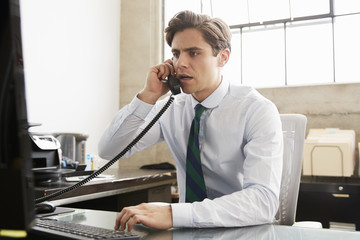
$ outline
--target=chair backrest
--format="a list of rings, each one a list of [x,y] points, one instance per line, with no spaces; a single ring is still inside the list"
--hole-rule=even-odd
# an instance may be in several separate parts
[[[282,125],[284,142],[283,161],[283,168],[280,193],[280,202],[279,209],[275,218],[275,223],[283,225],[293,225],[295,221],[298,195],[300,183],[302,165],[302,161],[306,128],[307,118],[301,114],[280,114]]]

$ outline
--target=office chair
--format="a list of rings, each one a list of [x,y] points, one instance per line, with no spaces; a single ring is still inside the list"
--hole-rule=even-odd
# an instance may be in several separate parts
[[[283,159],[283,168],[280,192],[280,203],[278,211],[275,218],[275,224],[286,225],[292,225],[295,223],[295,219],[301,174],[304,143],[307,118],[301,114],[280,114],[282,124],[284,144]]]

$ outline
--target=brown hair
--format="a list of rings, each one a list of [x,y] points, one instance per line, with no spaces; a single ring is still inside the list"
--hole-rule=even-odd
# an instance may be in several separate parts
[[[171,47],[174,36],[176,32],[186,30],[184,29],[193,28],[198,30],[202,33],[205,40],[212,48],[214,56],[218,55],[219,51],[227,48],[231,51],[231,33],[230,29],[226,23],[222,20],[218,18],[212,18],[206,15],[202,14],[197,14],[191,11],[187,10],[178,13],[170,20],[168,26],[165,30],[167,44]]]

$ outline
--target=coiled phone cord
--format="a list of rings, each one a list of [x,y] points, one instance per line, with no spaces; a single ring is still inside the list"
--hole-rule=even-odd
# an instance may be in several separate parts
[[[75,184],[71,186],[48,195],[35,199],[35,204],[52,199],[59,196],[76,189],[98,176],[106,170],[125,154],[127,152],[145,135],[162,115],[168,108],[172,103],[174,99],[173,95],[171,95],[169,99],[162,109],[159,112],[153,119],[142,131],[134,140],[130,143],[116,156],[106,164],[98,170],[96,171],[86,178]]]

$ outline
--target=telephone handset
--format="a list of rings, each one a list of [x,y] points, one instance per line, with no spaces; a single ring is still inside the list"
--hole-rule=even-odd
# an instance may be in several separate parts
[[[174,77],[170,74],[168,77],[167,83],[169,88],[173,95],[177,95],[177,94],[181,93],[181,88],[179,79],[178,79]]]

